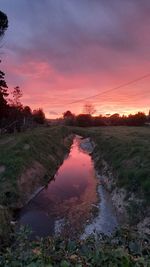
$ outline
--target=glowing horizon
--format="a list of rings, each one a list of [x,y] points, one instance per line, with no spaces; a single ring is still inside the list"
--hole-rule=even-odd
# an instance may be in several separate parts
[[[22,89],[23,93],[22,104],[29,105],[32,109],[43,108],[47,118],[55,118],[60,117],[67,109],[76,114],[82,113],[84,104],[87,102],[93,103],[97,111],[97,115],[110,113],[129,114],[141,111],[147,114],[150,108],[150,78],[145,79],[131,85],[85,101],[72,104],[71,103],[102,92],[109,89],[130,81],[148,73],[150,69],[150,4],[145,0],[143,0],[141,5],[139,1],[121,1],[117,0],[111,1],[92,1],[82,0],[79,2],[75,0],[61,0],[55,1],[49,0],[29,2],[25,0],[20,1],[16,0],[0,0],[1,6],[1,10],[7,14],[9,21],[9,27],[3,40],[1,69],[6,73],[6,80],[11,91],[17,84]]]

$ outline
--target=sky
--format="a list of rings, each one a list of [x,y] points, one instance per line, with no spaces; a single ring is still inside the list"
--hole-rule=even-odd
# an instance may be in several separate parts
[[[6,74],[6,80],[10,91],[16,86],[20,86],[23,92],[22,101],[24,105],[29,105],[32,109],[43,108],[47,118],[53,118],[60,117],[65,110],[70,110],[74,113],[82,113],[85,103],[93,103],[96,110],[96,114],[116,113],[125,114],[134,113],[140,110],[147,113],[150,108],[150,77],[135,83],[110,92],[102,93],[112,88],[128,82],[146,74],[150,73],[150,0],[0,0],[0,10],[7,14],[9,22],[9,26],[2,41],[0,50],[2,62],[0,67]],[[101,94],[95,97],[92,96],[99,94]],[[86,98],[91,96],[87,101]]]

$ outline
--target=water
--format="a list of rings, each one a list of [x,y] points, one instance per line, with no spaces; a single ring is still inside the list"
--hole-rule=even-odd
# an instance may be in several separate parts
[[[68,236],[75,236],[83,230],[83,226],[91,216],[92,209],[92,205],[98,201],[96,192],[97,188],[97,181],[92,160],[86,149],[80,145],[84,142],[81,137],[75,137],[72,147],[68,156],[64,161],[58,172],[55,176],[53,180],[49,182],[48,186],[45,188],[25,206],[22,210],[19,215],[19,224],[25,225],[29,225],[32,231],[32,239],[36,236],[44,237],[50,235],[54,235],[61,233]]]
[[[114,209],[110,195],[107,191],[102,184],[99,184],[98,189],[98,193],[100,197],[100,201],[98,204],[98,211],[97,215],[92,221],[90,224],[87,224],[81,237],[83,239],[91,235],[91,234],[95,236],[96,237],[101,233],[109,236],[119,227],[118,222],[115,209]]]
[[[95,175],[94,165],[90,155],[92,149],[92,145],[89,139],[83,139],[76,135],[68,157],[64,161],[58,172],[55,176],[53,180],[49,182],[48,186],[45,188],[26,205],[21,211],[19,215],[19,224],[28,225],[32,231],[31,238],[35,238],[37,236],[42,237],[56,235],[60,234],[66,237],[79,237],[84,238],[92,234],[96,235],[102,233],[109,235],[115,230],[118,225],[117,218],[110,195],[105,189],[101,183],[101,177]],[[97,212],[95,216],[93,216],[93,208],[97,207]]]

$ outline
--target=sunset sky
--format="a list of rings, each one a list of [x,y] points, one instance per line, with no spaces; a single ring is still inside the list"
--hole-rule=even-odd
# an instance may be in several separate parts
[[[123,88],[86,100],[84,98],[97,94],[135,79],[146,74],[150,73],[150,0],[0,0],[0,9],[7,14],[9,21],[9,27],[1,44],[1,68],[6,74],[6,80],[10,89],[18,85],[23,90],[23,96],[22,101],[24,105],[30,105],[32,109],[42,107],[47,117],[52,118],[61,116],[64,111],[69,110],[75,113],[82,112],[84,103],[94,103],[96,109],[98,114],[113,113],[118,112],[122,114],[134,113],[139,110],[147,113],[150,108],[150,77]]]

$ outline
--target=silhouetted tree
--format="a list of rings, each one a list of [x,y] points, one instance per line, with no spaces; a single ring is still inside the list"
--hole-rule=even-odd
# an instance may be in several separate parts
[[[28,128],[28,127],[32,126],[33,119],[32,112],[31,108],[29,106],[25,106],[25,108],[24,106],[22,110],[23,120],[23,125],[24,129]]]
[[[67,110],[67,111],[63,113],[63,115],[64,119],[72,116],[73,114],[72,115],[71,111]]]
[[[72,111],[67,110],[69,111],[64,112],[63,115],[64,120],[66,125],[73,126],[75,122],[75,115],[70,112]]]
[[[0,12],[0,37],[2,37],[3,36],[5,32],[8,27],[8,19],[6,14],[1,11]]]
[[[147,117],[148,122],[150,122],[150,109]]]
[[[147,120],[145,113],[141,112],[138,112],[138,113],[134,115],[130,114],[127,119],[127,125],[132,126],[143,126],[146,122],[146,118]]]
[[[142,112],[138,112],[137,114],[126,116],[125,115],[121,116],[117,113],[114,114],[108,117],[100,115],[100,116],[93,117],[89,114],[81,114],[77,115],[74,119],[74,125],[83,127],[100,126],[117,126],[121,125],[136,126],[144,126],[147,120],[147,116]],[[67,114],[70,115],[69,111]]]
[[[0,119],[1,119],[6,115],[7,111],[7,102],[6,98],[8,95],[8,93],[7,88],[8,88],[4,78],[5,76],[5,75],[1,70],[0,73]]]
[[[10,109],[9,118],[10,118],[12,122],[16,122],[15,126],[18,131],[21,131],[21,128],[23,124],[23,106],[20,99],[22,96],[23,95],[21,90],[19,86],[16,86],[13,91],[12,94],[12,96],[13,98],[9,100],[10,104]]]
[[[23,94],[19,86],[15,86],[17,87],[14,87],[14,89],[12,93],[13,99],[10,100],[12,106],[13,106],[19,109],[22,109],[22,105],[20,100],[23,95]]]
[[[6,97],[8,96],[7,87],[8,89],[6,82],[4,78],[5,76],[4,72],[0,71],[0,123],[2,123],[2,119],[6,116],[7,110],[7,102]],[[1,10],[0,13],[0,36],[1,38],[4,34],[8,26],[8,20],[6,14],[4,14]],[[1,63],[1,59],[0,61]]]
[[[92,116],[89,114],[81,114],[77,116],[76,119],[76,124],[77,126],[86,127],[92,126]]]
[[[89,103],[86,103],[83,108],[83,112],[86,114],[93,115],[96,111],[96,110],[93,104]]]
[[[45,120],[45,115],[42,109],[38,108],[40,109],[34,110],[33,111],[33,118],[35,122],[40,124],[44,124]]]
[[[117,113],[114,114],[109,117],[109,118],[111,125],[118,126],[116,125],[120,125],[121,121],[120,115]]]
[[[102,126],[106,125],[105,120],[105,119],[102,115],[98,115],[100,116],[93,117],[92,122],[93,120],[93,126]]]
[[[23,106],[23,111],[22,111],[24,116],[27,117],[31,117],[32,116],[32,112],[30,107],[29,106],[25,106],[24,108]]]

